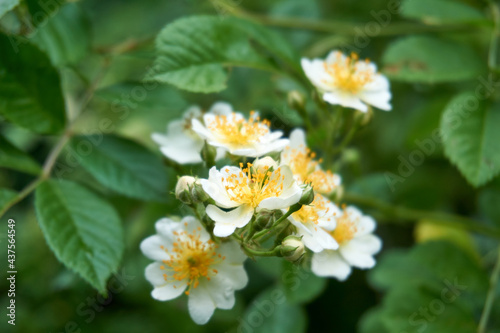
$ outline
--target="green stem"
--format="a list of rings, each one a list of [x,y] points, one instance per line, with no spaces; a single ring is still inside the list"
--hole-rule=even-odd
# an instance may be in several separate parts
[[[355,133],[357,132],[360,127],[361,121],[362,118],[358,116],[359,117],[355,117],[354,124],[350,127],[349,131],[338,146],[332,151],[332,157],[343,151],[353,138]]]
[[[488,55],[488,66],[491,71],[498,73],[500,72],[500,69],[498,65],[499,57],[499,51],[500,47],[499,43],[500,39],[500,8],[499,4],[491,0],[487,2],[489,2],[494,22],[494,28],[491,35],[490,45]]]
[[[499,247],[497,256],[497,260],[490,278],[490,284],[485,304],[480,320],[477,333],[485,333],[486,331],[489,318],[495,299],[496,291],[500,276],[500,247]]]
[[[445,226],[464,229],[473,232],[500,239],[500,229],[488,226],[469,218],[457,215],[441,212],[412,209],[393,205],[379,200],[350,193],[346,193],[343,197],[345,201],[360,205],[377,209],[379,213],[388,218],[395,219],[393,222],[403,223],[409,221],[415,221],[426,220],[432,223]]]
[[[254,256],[268,257],[279,256],[280,254],[281,246],[278,246],[273,249],[265,251],[261,251],[255,250],[244,245],[243,246],[245,251],[249,253]]]
[[[290,207],[286,213],[277,220],[274,223],[269,229],[265,229],[255,234],[252,239],[257,239],[261,237],[269,232],[271,232],[283,221],[287,219],[290,215],[299,210],[302,206],[301,204],[297,203]]]

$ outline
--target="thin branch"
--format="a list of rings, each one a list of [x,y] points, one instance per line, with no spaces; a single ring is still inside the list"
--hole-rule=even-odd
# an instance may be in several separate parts
[[[486,299],[485,305],[481,316],[478,328],[478,333],[485,333],[486,331],[488,322],[491,312],[495,299],[497,286],[500,276],[500,246],[498,249],[497,260],[490,279],[490,284]]]

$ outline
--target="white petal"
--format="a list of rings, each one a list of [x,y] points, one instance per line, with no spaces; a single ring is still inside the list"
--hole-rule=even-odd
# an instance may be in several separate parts
[[[392,107],[389,102],[391,98],[391,93],[388,91],[382,90],[384,91],[364,91],[360,93],[360,99],[366,103],[385,111],[389,111],[393,108]]]
[[[245,226],[251,219],[255,210],[251,206],[247,205],[242,205],[228,212],[226,212],[217,207],[213,205],[208,205],[206,209],[206,213],[211,219],[215,221],[214,234],[219,237],[226,237],[232,234],[236,228],[240,228]]]
[[[169,260],[170,256],[160,247],[162,246],[166,249],[170,249],[172,242],[158,235],[153,235],[143,240],[140,245],[140,248],[144,255],[149,258],[156,261]]]
[[[202,139],[209,140],[213,140],[213,136],[211,132],[197,119],[192,119],[192,130],[198,134]]]
[[[321,90],[325,90],[326,91],[331,89],[331,86],[327,83],[332,81],[331,77],[325,70],[324,65],[324,61],[320,59],[316,59],[310,60],[305,58],[301,58],[301,64],[302,68],[305,74],[314,86]]]
[[[155,287],[152,292],[152,297],[156,299],[161,301],[165,301],[173,299],[178,297],[183,293],[187,286],[187,281],[183,280],[183,281],[172,280],[168,282],[164,280],[163,274],[166,272],[159,267],[163,264],[156,262],[147,266],[145,273],[146,279]]]
[[[294,129],[290,134],[289,141],[290,139],[290,144],[289,146],[293,149],[304,151],[307,146],[306,143],[305,134],[304,130],[300,129]]]
[[[164,135],[156,133],[152,133],[152,139],[160,145],[161,152],[168,158],[180,164],[192,164],[199,163],[202,161],[200,154],[203,144],[202,140],[191,137],[184,133],[177,135],[170,134],[168,135]]]
[[[217,308],[224,309],[231,309],[234,305],[235,301],[234,290],[230,281],[228,281],[224,275],[219,273],[214,276],[209,281],[205,279],[201,280],[199,286],[193,290],[200,288],[209,294],[210,297]]]
[[[201,178],[200,183],[204,191],[220,206],[224,208],[232,208],[237,206],[238,204],[230,199],[227,194],[227,192],[223,186],[222,181],[222,176],[220,172],[216,170],[216,167],[212,167],[209,172],[209,176],[208,180],[202,179]]]
[[[331,104],[337,105],[337,104],[341,105],[345,107],[353,108],[366,113],[368,109],[367,105],[362,102],[357,96],[345,94],[338,91],[334,92],[328,92],[323,94],[323,99],[327,102]]]
[[[229,281],[233,289],[238,290],[243,288],[247,285],[248,281],[248,277],[244,268],[243,263],[247,258],[247,257],[240,248],[239,244],[233,241],[225,242],[221,244],[217,252],[226,257],[216,268],[219,274]]]
[[[207,323],[211,317],[216,307],[215,303],[211,298],[209,293],[202,287],[200,282],[200,286],[192,289],[189,295],[188,302],[188,307],[190,315],[194,322],[200,325]]]
[[[385,76],[380,74],[376,74],[374,77],[373,81],[370,82],[366,84],[363,88],[364,91],[377,91],[386,90],[388,91],[390,87],[390,84],[388,80]]]
[[[267,209],[271,210],[288,208],[299,201],[302,195],[302,191],[298,185],[294,184],[291,189],[289,189],[285,194],[285,190],[279,197],[273,197],[267,198],[261,201],[258,206],[258,210],[263,209]]]
[[[309,231],[309,235],[304,235],[303,241],[306,246],[314,252],[320,252],[325,249],[334,250],[338,249],[339,246],[335,239],[326,231],[322,228],[318,226],[313,223],[309,223],[306,227],[307,227]]]
[[[350,275],[351,271],[351,267],[347,262],[343,260],[338,251],[326,250],[319,253],[313,254],[312,260],[312,264],[311,268],[314,273],[318,276],[327,277],[332,277],[336,278],[341,281],[343,281]]]
[[[208,112],[215,115],[226,115],[226,116],[232,113],[233,111],[232,105],[226,102],[217,102],[215,103],[214,103]]]
[[[342,245],[340,252],[346,261],[352,265],[361,268],[372,268],[375,264],[375,260],[373,257],[373,255],[380,251],[382,244],[381,240],[377,237],[373,235],[366,235],[353,239],[347,243]]]

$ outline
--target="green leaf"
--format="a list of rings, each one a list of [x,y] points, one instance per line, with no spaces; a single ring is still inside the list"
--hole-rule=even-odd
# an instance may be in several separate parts
[[[15,191],[5,188],[0,188],[0,212],[1,212],[3,212],[9,202],[17,196],[17,194]],[[0,217],[2,214],[0,213]]]
[[[0,135],[0,167],[12,169],[36,175],[40,173],[41,169],[40,165],[27,154],[19,149],[11,143],[6,139]]]
[[[31,23],[33,27],[37,27],[42,26],[46,24],[50,18],[57,14],[61,6],[68,2],[65,0],[56,0],[58,1],[50,0],[25,0],[29,13],[31,17]]]
[[[20,126],[38,133],[58,133],[63,129],[65,122],[65,106],[61,89],[59,75],[56,70],[51,64],[47,56],[26,40],[11,36],[0,35],[0,91],[0,113],[8,120]]]
[[[225,90],[228,77],[227,69],[234,66],[247,67],[273,71],[278,69],[277,61],[282,61],[298,70],[298,61],[292,50],[287,43],[277,35],[263,27],[250,22],[232,17],[221,18],[208,16],[195,16],[180,19],[168,25],[158,36],[156,42],[158,56],[155,62],[154,71],[147,78],[174,85],[179,88],[194,92],[210,93]]]
[[[500,227],[500,207],[498,204],[500,201],[500,188],[486,188],[480,192],[478,200],[479,206],[479,211],[488,219],[493,223]]]
[[[458,1],[446,0],[420,0],[416,1],[412,0],[406,0],[402,2],[400,11],[401,15],[408,18],[417,19],[427,24],[446,24],[461,23],[486,21],[485,17],[479,10]]]
[[[69,181],[62,181],[48,180],[38,186],[35,196],[35,205],[38,221],[49,246],[59,260],[66,266],[79,274],[88,282],[102,293],[106,291],[106,282],[110,275],[117,270],[124,248],[123,232],[119,216],[113,207],[104,200],[80,185]]]
[[[19,4],[19,0],[0,0],[0,18],[9,11],[13,9]]]
[[[327,280],[316,276],[309,270],[299,265],[295,265],[289,262],[285,261],[283,263],[282,283],[288,303],[293,304],[300,304],[312,301],[322,293],[326,286]]]
[[[302,333],[306,331],[306,316],[301,306],[288,304],[283,290],[278,288],[270,288],[259,295],[250,305],[247,309],[240,323],[239,331],[253,331],[261,333]]]
[[[73,138],[70,145],[72,152],[82,166],[102,184],[117,192],[133,198],[148,200],[165,201],[167,197],[167,171],[160,158],[141,145],[131,140],[111,135],[92,135],[90,136],[82,136]]]
[[[373,312],[369,312],[363,319],[360,326],[362,333],[376,332],[398,333],[405,332],[450,333],[466,333],[475,331],[477,327],[477,313],[481,313],[488,287],[488,275],[477,262],[459,247],[447,242],[427,242],[414,247],[411,251],[394,250],[385,254],[376,267],[369,275],[370,282],[378,289],[387,292],[381,307]],[[379,326],[380,330],[374,330],[368,323]]]
[[[469,182],[476,187],[483,185],[500,172],[500,152],[497,147],[500,140],[500,103],[490,105],[483,101],[479,101],[477,96],[473,93],[462,93],[453,99],[448,105],[442,117],[440,128],[445,154],[450,160],[461,172]]]
[[[89,22],[83,12],[77,4],[69,3],[60,8],[54,16],[47,20],[45,24],[40,26],[33,37],[33,42],[48,54],[53,64],[59,66],[77,63],[81,58],[87,54],[90,46],[89,32],[90,28]]]
[[[483,71],[484,65],[481,59],[470,47],[453,41],[441,39],[435,37],[417,36],[410,36],[398,40],[390,45],[383,56],[384,71],[391,79],[415,83],[434,83],[449,82],[473,79]]]

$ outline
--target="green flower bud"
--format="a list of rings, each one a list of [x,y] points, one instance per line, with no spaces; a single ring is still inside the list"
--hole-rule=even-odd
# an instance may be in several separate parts
[[[207,167],[209,168],[215,165],[215,161],[217,153],[217,152],[216,148],[210,145],[209,145],[206,140],[201,151],[201,156]]]
[[[208,200],[210,199],[210,197],[204,190],[201,184],[197,181],[193,184],[191,191],[192,197],[194,202],[198,202],[203,203]]]
[[[296,110],[301,110],[304,108],[305,102],[305,98],[303,94],[296,90],[295,90],[288,92],[287,99],[288,103],[290,107]]]
[[[291,235],[286,237],[283,241],[281,245],[281,250],[280,250],[282,257],[289,261],[293,263],[297,263],[301,260],[305,253],[305,249],[304,244],[301,239],[303,237],[299,237]]]
[[[303,190],[303,192],[299,202],[302,205],[308,205],[312,203],[314,199],[315,195],[315,194],[312,187],[309,185],[307,185]]]
[[[178,179],[175,190],[175,195],[177,199],[186,204],[192,204],[193,200],[192,201],[191,189],[194,184],[197,180],[193,177],[189,176],[183,176]]]

